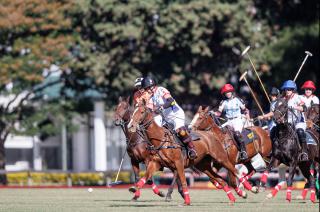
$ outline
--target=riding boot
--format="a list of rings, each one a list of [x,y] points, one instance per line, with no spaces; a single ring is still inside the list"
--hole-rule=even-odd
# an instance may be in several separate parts
[[[309,160],[308,157],[307,145],[306,140],[306,135],[303,129],[299,128],[298,127],[297,132],[299,140],[300,143],[302,148],[302,152],[300,156],[300,161],[307,161]]]
[[[193,160],[197,158],[197,154],[195,149],[194,148],[194,144],[193,146],[192,140],[187,130],[183,127],[180,129],[179,129],[178,133],[179,137],[184,144],[187,145],[188,149],[188,155],[189,159],[192,159]]]
[[[249,158],[248,157],[246,150],[246,147],[244,141],[243,142],[242,137],[240,133],[241,132],[236,132],[235,134],[235,138],[240,148],[240,160],[243,161]]]

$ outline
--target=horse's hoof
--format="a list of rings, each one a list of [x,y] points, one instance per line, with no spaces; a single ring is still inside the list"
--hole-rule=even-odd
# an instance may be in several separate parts
[[[242,198],[245,199],[249,196],[247,194],[244,190],[243,193]]]
[[[165,197],[165,195],[161,190],[158,194],[158,196],[163,197]]]
[[[260,186],[258,190],[260,192],[265,192],[266,188],[262,186]]]
[[[273,197],[272,193],[268,193],[270,194],[266,195],[266,199],[271,199]]]
[[[133,186],[129,188],[129,192],[135,193],[137,190],[137,188]]]
[[[138,200],[138,198],[140,197],[134,197],[130,200],[133,202],[139,201]]]
[[[260,192],[259,191],[258,187],[254,186],[253,186],[251,190],[251,192],[256,193]]]
[[[229,201],[229,205],[232,206],[234,206],[235,201]]]
[[[302,195],[298,195],[298,197],[297,195],[295,199],[298,200],[304,200],[303,196]]]
[[[172,199],[171,194],[170,196],[166,196],[165,201],[167,202],[171,202]]]

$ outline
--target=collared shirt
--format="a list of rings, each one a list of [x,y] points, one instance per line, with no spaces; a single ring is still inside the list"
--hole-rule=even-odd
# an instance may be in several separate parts
[[[312,95],[308,97],[304,95],[301,95],[301,97],[302,97],[306,107],[308,108],[311,107],[311,102],[313,102],[313,104],[319,104],[319,98],[316,96],[312,94]]]
[[[300,111],[293,108],[293,107],[300,106],[304,105],[304,102],[302,97],[295,93],[293,93],[290,97],[286,97],[287,101],[288,99],[288,103],[287,103],[289,108],[292,108],[292,110],[289,110],[288,115],[288,122],[291,123],[305,122],[304,113]]]
[[[221,101],[221,102],[218,109],[220,113],[225,112],[225,114],[226,118],[231,119],[242,116],[241,115],[241,108],[244,108],[245,106],[243,102],[240,98],[236,97],[232,97],[232,98]]]

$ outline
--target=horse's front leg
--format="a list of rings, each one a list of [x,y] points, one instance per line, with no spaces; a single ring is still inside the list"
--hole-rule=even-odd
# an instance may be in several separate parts
[[[276,167],[279,163],[278,159],[276,159],[276,158],[272,156],[269,164],[267,167],[267,168],[262,175],[260,179],[259,189],[260,193],[261,191],[265,191],[267,180],[269,174],[272,168]]]
[[[189,192],[187,187],[187,183],[184,170],[184,164],[182,159],[179,159],[174,161],[174,165],[179,179],[181,183],[184,197],[184,205],[189,205],[191,204]]]
[[[152,161],[150,161],[147,166],[146,172],[145,176],[140,179],[136,185],[137,189],[140,190],[144,185],[148,181],[152,179],[152,175],[161,168],[161,166],[158,162]]]
[[[297,161],[298,160],[294,161],[290,164],[289,171],[289,175],[287,181],[287,189],[286,200],[289,202],[291,202],[291,198],[292,194],[291,196],[292,189],[293,179],[297,165]]]
[[[139,174],[140,170],[139,166],[139,162],[133,159],[131,159],[131,163],[132,167],[135,177],[135,186],[138,181],[139,179]],[[138,199],[139,198],[141,194],[140,190],[136,189],[136,187],[134,186],[130,187],[129,190],[130,192],[134,193],[134,197],[131,199],[134,201]]]
[[[172,195],[175,183],[176,183],[177,179],[177,173],[175,170],[173,173],[173,179],[169,187],[167,192],[165,201],[169,201],[168,202],[172,200]]]

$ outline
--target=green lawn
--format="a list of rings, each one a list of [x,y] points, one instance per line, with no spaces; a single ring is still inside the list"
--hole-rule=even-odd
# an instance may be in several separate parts
[[[142,196],[138,202],[131,202],[131,194],[125,189],[94,189],[92,193],[89,193],[86,188],[81,189],[0,189],[0,211],[12,212],[17,211],[43,212],[48,211],[56,211],[60,212],[67,211],[83,212],[94,211],[123,211],[127,212],[136,211],[146,211],[150,212],[167,211],[165,212],[174,211],[247,211],[245,212],[254,211],[271,211],[275,212],[282,211],[319,211],[319,201],[314,205],[310,201],[294,200],[289,204],[285,200],[285,191],[281,191],[275,199],[269,200],[264,200],[267,192],[256,194],[249,193],[248,199],[240,199],[239,197],[234,205],[229,205],[226,195],[223,191],[211,190],[190,190],[192,205],[185,207],[179,206],[183,202],[175,190],[172,202],[166,202],[159,197],[154,195],[150,189],[146,189],[142,190]],[[294,197],[301,191],[293,191],[292,196]]]

